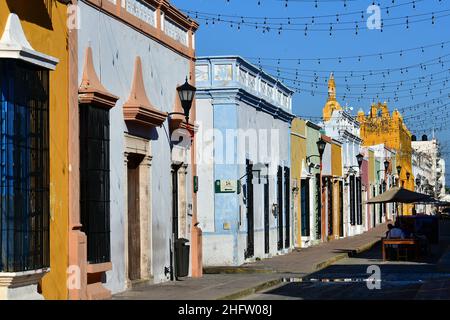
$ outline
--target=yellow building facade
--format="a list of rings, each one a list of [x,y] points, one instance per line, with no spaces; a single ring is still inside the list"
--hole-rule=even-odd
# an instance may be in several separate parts
[[[43,277],[36,277],[40,282],[37,289],[47,299],[67,299],[68,236],[68,177],[70,169],[68,162],[68,52],[67,5],[55,0],[0,0],[0,33],[9,34],[1,40],[7,41],[13,39],[13,42],[21,42],[15,49],[18,53],[17,57],[13,57],[25,68],[36,69],[36,64],[30,63],[27,55],[19,52],[28,52],[32,49],[36,56],[36,60],[43,65],[42,69],[48,70],[48,117],[48,145],[47,149],[49,161],[48,195],[45,195],[50,206],[43,206],[44,215],[48,214],[49,244],[49,253],[45,253],[49,262],[50,269],[42,272]],[[44,64],[53,64],[51,68],[46,68]],[[47,247],[45,239],[43,246]],[[33,48],[28,48],[29,44]]]
[[[292,121],[291,134],[291,176],[293,195],[293,202],[294,228],[295,247],[301,247],[301,194],[300,189],[302,177],[304,174],[306,163],[306,155],[307,151],[306,140],[306,121],[296,118]]]
[[[366,116],[364,112],[360,111],[357,118],[361,125],[361,136],[364,146],[371,146],[379,144],[383,144],[388,148],[396,151],[396,166],[400,168],[400,173],[397,185],[405,188],[414,191],[414,178],[412,170],[412,153],[411,134],[403,120],[402,116],[398,110],[394,110],[391,114],[386,103],[378,103],[372,105],[369,114]],[[403,214],[411,214],[410,206],[403,206]],[[393,172],[396,173],[397,169],[393,167]]]

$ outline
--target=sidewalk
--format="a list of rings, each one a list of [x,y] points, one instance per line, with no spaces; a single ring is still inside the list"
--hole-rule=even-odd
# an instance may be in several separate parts
[[[225,268],[218,274],[206,274],[201,278],[197,279],[191,278],[186,278],[181,281],[173,282],[168,282],[130,290],[113,296],[115,300],[123,299],[132,300],[202,300],[237,299],[271,287],[281,283],[283,277],[296,276],[303,277],[311,273],[324,268],[337,261],[352,255],[369,249],[380,240],[387,230],[385,223],[363,234],[348,238],[336,240],[305,249],[297,249],[288,254],[247,264],[241,267],[231,268]]]
[[[278,273],[293,273],[301,275],[305,275],[317,271],[326,267],[339,260],[358,253],[368,250],[379,241],[382,236],[384,236],[387,229],[387,224],[383,224],[363,234],[320,244],[312,247],[301,249],[297,249],[287,255],[275,257],[248,264],[246,266],[270,268]]]

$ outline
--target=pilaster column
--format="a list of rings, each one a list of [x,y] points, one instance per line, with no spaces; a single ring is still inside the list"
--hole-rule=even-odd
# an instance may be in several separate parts
[[[139,166],[139,181],[140,179],[139,195],[141,200],[139,205],[140,215],[141,252],[141,275],[142,279],[149,279],[152,273],[151,259],[152,237],[151,214],[151,203],[152,205],[151,196],[151,167],[152,157],[148,155],[145,155]]]

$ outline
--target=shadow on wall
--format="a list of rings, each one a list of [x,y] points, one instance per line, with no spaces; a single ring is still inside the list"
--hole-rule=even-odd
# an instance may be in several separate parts
[[[9,8],[10,12],[17,14],[21,20],[29,22],[37,25],[49,30],[53,30],[53,27],[51,19],[51,10],[52,6],[63,5],[58,3],[54,0],[5,0]]]
[[[146,128],[136,124],[130,123],[126,123],[127,131],[129,133],[135,136],[137,136],[150,140],[158,140],[159,136],[159,135],[156,128]]]

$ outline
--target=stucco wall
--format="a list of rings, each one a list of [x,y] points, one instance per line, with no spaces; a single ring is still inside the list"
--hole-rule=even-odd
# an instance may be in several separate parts
[[[94,64],[102,84],[112,93],[120,97],[120,99],[110,113],[111,148],[110,152],[111,180],[111,251],[113,270],[107,273],[107,286],[113,293],[125,290],[125,269],[126,257],[124,256],[125,246],[125,219],[126,211],[124,183],[126,176],[124,161],[124,132],[129,131],[123,119],[122,106],[129,96],[132,82],[135,58],[141,56],[145,88],[150,101],[157,109],[168,112],[172,112],[177,85],[182,84],[190,71],[189,60],[133,29],[79,1],[81,12],[81,29],[79,33],[79,56],[84,58],[84,51],[89,44],[92,48]],[[171,163],[167,120],[161,128],[142,131],[142,135],[150,139],[152,160],[150,181],[152,197],[151,211],[152,249],[151,259],[154,282],[160,282],[168,279],[163,270],[171,264],[169,259],[170,251],[169,246],[171,235]],[[191,199],[191,195],[187,194],[187,199]],[[82,72],[80,64],[80,78]]]
[[[269,156],[274,151],[280,165],[290,167],[290,143],[285,143],[290,137],[290,124],[280,120],[238,100],[234,93],[226,97],[206,99],[197,98],[197,105],[200,123],[199,131],[203,136],[203,151],[200,144],[197,153],[201,153],[201,159],[198,163],[199,174],[201,178],[199,192],[199,221],[203,231],[203,261],[205,266],[226,265],[240,265],[245,261],[244,254],[247,247],[247,220],[246,205],[243,200],[244,188],[240,194],[234,193],[214,193],[214,184],[215,180],[237,180],[245,175],[245,159],[251,159],[255,165],[268,161],[260,158],[261,139],[261,133],[258,129],[266,129]],[[255,246],[254,257],[264,257],[264,185],[267,180],[263,178],[259,184],[256,172],[253,180],[254,196],[254,227],[255,233],[254,242]],[[274,255],[277,251],[276,218],[270,212],[270,253]],[[272,204],[277,202],[276,193],[276,179],[273,175],[268,178],[270,197],[269,202],[270,210]],[[215,129],[214,152],[210,147],[212,140],[212,131],[205,136],[206,131]],[[274,137],[278,136],[277,143],[271,144],[272,129],[276,131]],[[211,158],[214,153],[214,164],[203,160]],[[247,142],[255,137],[257,137],[256,144]],[[248,179],[242,178],[241,182],[244,186]],[[291,228],[293,223],[293,218],[291,214]],[[241,146],[245,149],[242,153]],[[276,146],[275,150],[272,145]]]
[[[246,153],[255,165],[268,161],[269,165],[278,164],[283,167],[291,168],[290,123],[275,118],[271,115],[260,111],[240,101],[238,108],[238,128],[250,132],[255,129],[263,131],[257,131],[258,141],[258,147],[253,149],[247,140]],[[264,257],[264,182],[262,178],[260,185],[255,172],[253,181],[254,189],[254,203],[255,257]],[[269,236],[270,247],[271,247],[270,253],[274,255],[277,251],[276,245],[277,241],[276,233],[278,221],[270,212],[269,217],[269,223],[270,229],[274,236]],[[278,203],[276,188],[275,171],[271,171],[269,166],[269,211],[272,203]],[[283,208],[280,208],[280,212],[283,216],[283,247],[286,234],[287,223],[285,213],[286,203],[285,205],[284,174],[283,170]],[[289,224],[290,228],[289,234],[291,248],[293,245],[293,235],[292,228],[294,219],[291,211]],[[264,143],[268,146],[267,150],[269,159],[264,159],[260,153]],[[238,178],[245,175],[245,164],[238,165]],[[243,223],[240,231],[246,235],[247,231],[246,219],[243,219]],[[238,254],[238,260],[239,264],[243,263],[244,258],[242,249]],[[238,136],[238,143],[244,144],[244,139],[248,139],[245,135]],[[278,136],[277,143],[272,142],[272,137],[275,138]],[[292,202],[292,195],[291,188],[289,187],[290,199]],[[267,132],[267,140],[263,139],[264,132]],[[246,246],[246,239],[244,236],[244,249]]]
[[[310,180],[310,233],[309,242],[304,245],[310,245],[315,243],[317,239],[316,235],[318,219],[318,210],[319,204],[317,200],[318,198],[317,180],[315,175],[320,173],[320,169],[315,167],[310,171],[313,176]],[[320,131],[307,125],[306,130],[307,134],[306,147],[307,153],[307,157],[314,156],[309,159],[312,164],[319,165],[320,163],[319,154],[317,146],[317,142],[321,135]],[[307,239],[303,239],[304,241],[308,241]]]
[[[197,196],[199,205],[198,214],[198,218],[199,226],[203,232],[214,232],[215,228],[214,211],[214,140],[214,136],[213,111],[210,99],[199,99],[196,101],[197,105],[197,121],[199,126],[197,136],[196,134],[197,144],[196,155],[197,171],[199,178],[199,183]]]
[[[322,167],[323,165],[322,174],[325,176],[330,176],[332,173],[332,154],[331,150],[332,148],[330,143],[326,143],[326,146],[323,155]]]
[[[292,211],[294,222],[293,231],[294,235],[295,245],[299,247],[301,246],[301,194],[300,190],[302,175],[302,166],[306,164],[306,128],[305,121],[296,117],[292,122],[291,133],[291,181],[296,181],[298,191],[293,204],[293,211]]]
[[[340,145],[336,144],[332,144],[332,175],[335,176],[342,176],[343,171],[342,156],[342,148]]]
[[[26,0],[10,0],[8,1],[0,1],[0,34],[3,32],[8,16],[12,12],[16,13],[21,21],[22,27],[29,42],[35,50],[57,58],[59,62],[55,71],[50,71],[49,121],[50,159],[50,262],[51,272],[43,278],[42,286],[43,294],[46,299],[67,299],[66,276],[68,261],[68,240],[67,236],[68,224],[68,175],[69,171],[67,142],[68,136],[68,61],[66,21],[67,17],[65,4],[53,3],[49,14],[44,2],[40,1],[32,5]]]

